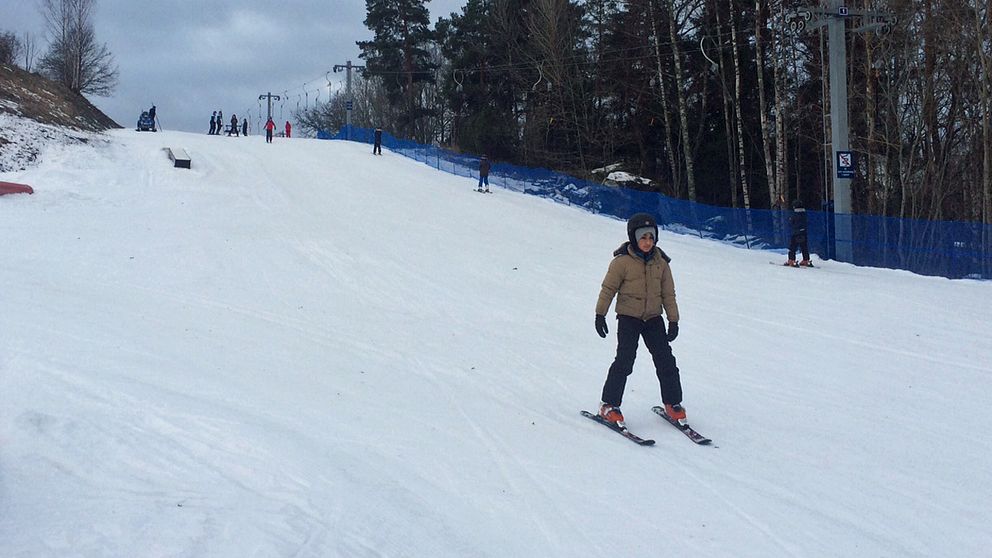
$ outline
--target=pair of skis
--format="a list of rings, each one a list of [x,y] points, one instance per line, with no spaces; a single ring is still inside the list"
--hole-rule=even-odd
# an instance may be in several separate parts
[[[632,433],[624,426],[611,422],[607,421],[598,415],[582,410],[581,414],[586,417],[607,427],[635,443],[644,446],[650,446],[655,444],[655,440],[642,438]],[[661,406],[653,406],[652,411],[659,415],[667,422],[679,430],[695,443],[701,445],[711,444],[711,440],[700,434],[688,425],[684,425],[669,416]]]

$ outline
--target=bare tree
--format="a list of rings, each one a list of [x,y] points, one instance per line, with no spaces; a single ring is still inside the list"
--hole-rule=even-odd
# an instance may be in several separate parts
[[[675,71],[675,86],[677,97],[680,121],[680,128],[684,161],[686,167],[687,189],[688,199],[696,202],[697,195],[696,190],[694,165],[692,156],[693,150],[689,139],[688,109],[685,91],[686,84],[688,80],[684,74],[679,45],[680,38],[676,30],[676,22],[677,14],[674,0],[669,0],[668,4],[669,12],[669,34]]]
[[[739,168],[743,196],[744,208],[751,209],[750,188],[747,179],[747,166],[744,147],[744,138],[745,130],[742,118],[742,108],[741,104],[742,90],[741,78],[740,47],[734,14],[736,9],[734,0],[731,0],[730,23],[735,79],[735,90],[734,109],[737,123],[738,135],[738,146]]]
[[[764,36],[766,11],[763,0],[755,0],[754,33],[756,70],[758,87],[759,109],[761,134],[766,178],[770,202],[770,206],[774,205],[781,192],[777,191],[771,144],[771,133],[765,92],[764,69],[766,62],[764,54]]]
[[[785,91],[786,85],[786,60],[784,34],[785,25],[778,24],[774,35],[775,39],[773,43],[773,76],[776,137],[775,164],[775,174],[776,180],[774,189],[781,195],[788,191],[788,179],[790,170],[788,163],[788,149],[786,129],[790,110],[790,102]],[[784,19],[785,11],[784,1],[779,0],[778,4],[779,12],[779,23]],[[797,198],[801,192],[797,187]],[[770,184],[768,189],[772,189]]]
[[[981,71],[980,81],[981,87],[980,91],[982,122],[982,167],[981,180],[982,202],[982,222],[992,225],[992,55],[989,51],[989,47],[992,43],[992,8],[985,6],[984,21],[980,10],[975,10],[976,45],[976,51],[979,58]]]
[[[41,0],[41,8],[50,38],[49,50],[41,60],[39,65],[41,70],[54,80],[64,85],[74,92],[106,96],[112,93],[117,84],[118,70],[106,44],[97,44],[92,17],[96,0]]]
[[[22,41],[23,49],[23,68],[27,71],[33,71],[35,60],[37,56],[37,44],[33,35],[28,32],[24,32]]]
[[[0,35],[0,64],[14,65],[20,56],[23,49],[22,45],[15,33],[9,32],[2,32]]]
[[[531,4],[525,22],[530,48],[542,61],[541,66],[544,78],[552,84],[545,100],[549,117],[545,143],[546,155],[555,158],[555,163],[566,168],[576,165],[580,168],[586,168],[586,156],[582,140],[581,97],[585,93],[582,72],[576,63],[581,57],[578,51],[579,19],[574,5],[567,0],[536,0]]]
[[[652,46],[656,65],[656,78],[664,124],[664,136],[666,153],[671,170],[676,197],[679,191],[679,168],[675,159],[675,152],[672,140],[672,125],[666,89],[666,83],[662,60],[659,35],[660,31],[656,21],[653,0],[648,0],[648,5],[651,29]]]

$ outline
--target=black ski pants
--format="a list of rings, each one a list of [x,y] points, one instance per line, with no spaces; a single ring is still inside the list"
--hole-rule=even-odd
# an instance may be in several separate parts
[[[617,329],[618,346],[615,359],[609,370],[602,394],[602,401],[608,404],[619,406],[621,404],[627,378],[632,372],[638,346],[639,338],[643,337],[654,363],[661,390],[662,400],[665,404],[682,403],[682,390],[678,368],[666,335],[664,319],[660,316],[646,321],[629,316],[619,315]]]
[[[809,253],[807,232],[803,231],[798,233],[791,235],[788,257],[790,261],[795,260],[797,248],[800,248],[804,261],[809,261]]]

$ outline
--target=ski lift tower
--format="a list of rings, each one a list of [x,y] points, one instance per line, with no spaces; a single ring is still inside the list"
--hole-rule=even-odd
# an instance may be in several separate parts
[[[348,60],[345,65],[334,65],[333,70],[335,73],[341,70],[346,70],[346,99],[345,103],[346,107],[346,139],[351,140],[351,118],[353,107],[353,99],[351,93],[351,77],[353,69],[360,70],[365,69],[365,66],[352,65],[352,61]]]
[[[806,7],[789,12],[785,18],[786,23],[794,33],[826,26],[828,33],[831,137],[833,174],[834,228],[835,258],[840,261],[853,262],[853,236],[851,198],[851,180],[855,175],[855,157],[849,146],[849,125],[846,47],[845,35],[848,21],[852,21],[851,32],[874,32],[887,35],[897,21],[892,14],[866,11],[847,7],[844,0],[829,0],[828,7]]]
[[[267,104],[268,110],[267,115],[269,119],[271,119],[272,113],[272,101],[274,100],[278,101],[282,99],[277,95],[272,95],[270,91],[266,94],[259,95],[259,100],[267,99]]]

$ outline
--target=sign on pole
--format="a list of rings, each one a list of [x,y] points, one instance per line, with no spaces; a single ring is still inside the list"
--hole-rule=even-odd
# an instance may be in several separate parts
[[[855,177],[854,155],[852,151],[837,151],[837,157],[836,166],[838,179],[850,179]]]

